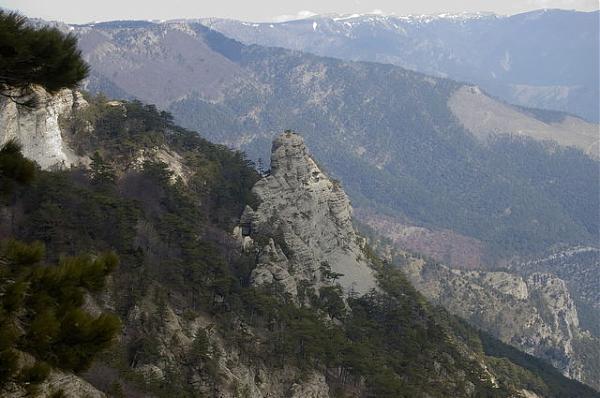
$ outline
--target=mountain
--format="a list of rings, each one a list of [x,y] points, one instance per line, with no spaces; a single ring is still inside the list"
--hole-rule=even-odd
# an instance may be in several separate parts
[[[513,272],[517,272],[526,277],[533,273],[542,272],[553,274],[565,281],[577,306],[581,324],[595,336],[600,336],[600,280],[597,276],[600,265],[600,249],[593,247],[577,247],[566,250],[554,252],[547,256],[531,259],[525,262],[515,261],[509,264],[507,268]]]
[[[53,396],[137,396],[306,397],[495,396],[593,397],[599,395],[589,388],[566,378],[544,362],[514,350],[425,301],[396,268],[378,259],[353,227],[349,201],[343,189],[316,164],[300,136],[289,131],[277,136],[272,146],[271,174],[260,177],[243,155],[207,141],[173,123],[171,115],[139,102],[115,101],[64,90],[53,97],[37,92],[49,102],[36,109],[16,108],[7,100],[0,102],[0,115],[7,120],[17,119],[18,131],[3,130],[0,142],[16,137],[32,160],[47,162],[27,183],[15,181],[8,196],[2,187],[0,221],[2,272],[32,261],[28,247],[49,262],[57,261],[63,265],[37,267],[33,276],[59,269],[58,278],[83,277],[77,266],[65,267],[66,256],[89,253],[92,259],[108,249],[119,263],[104,283],[88,289],[81,303],[91,313],[108,312],[121,319],[122,326],[112,346],[96,358],[91,367],[73,372],[60,370],[64,364],[51,357],[39,357],[48,348],[24,345],[20,357],[52,364],[45,374],[32,371],[0,374],[0,394],[8,397],[38,394]],[[61,313],[49,307],[54,296],[74,294],[64,287],[45,292],[46,296],[36,304],[36,311]],[[38,344],[49,345],[55,354],[64,355],[75,335],[60,336]],[[33,148],[61,148],[77,157],[50,164],[44,151]],[[14,301],[2,295],[3,318]],[[5,250],[16,243],[18,257]],[[0,354],[13,349],[3,341]],[[1,280],[1,288],[10,288],[11,281]]]
[[[269,156],[266,150],[275,132],[291,128],[299,131],[331,174],[342,181],[359,212],[386,219],[407,234],[416,227],[430,231],[426,238],[435,243],[437,260],[452,258],[452,242],[467,242],[474,267],[519,255],[541,254],[550,248],[598,242],[598,195],[596,125],[555,112],[520,108],[500,102],[478,88],[414,72],[392,65],[344,61],[281,49],[243,45],[199,24],[184,22],[161,23],[119,21],[107,23],[72,27],[80,39],[80,46],[93,71],[86,88],[112,96],[141,98],[172,112],[178,122],[218,142],[244,150],[255,160]],[[420,235],[411,235],[410,243],[423,248]]]
[[[526,276],[514,272],[500,271],[472,271],[452,269],[421,258],[403,262],[402,268],[415,287],[434,303],[442,305],[451,312],[467,319],[470,323],[490,332],[499,339],[528,353],[547,360],[569,377],[588,383],[598,389],[600,349],[600,337],[596,331],[592,332],[579,320],[584,309],[580,310],[570,292],[569,283],[545,269],[533,273],[531,269]],[[584,313],[598,314],[597,310]]]
[[[75,28],[85,55],[94,69],[87,89],[135,98],[150,92],[163,109],[170,109],[178,121],[221,143],[246,150],[255,159],[267,159],[270,142],[276,132],[292,127],[298,130],[330,173],[344,183],[362,221],[394,240],[400,248],[422,252],[454,268],[504,265],[515,257],[543,256],[548,250],[598,242],[598,201],[597,155],[590,151],[596,125],[554,112],[512,106],[496,100],[477,87],[415,73],[389,65],[349,62],[285,50],[242,45],[198,24],[181,22],[159,24],[124,21]],[[550,361],[571,377],[585,377],[578,369],[586,368],[587,380],[593,379],[594,363],[580,358],[585,349],[571,350],[572,340],[550,321],[540,320],[533,329],[527,329],[527,317],[508,314],[517,326],[512,336],[502,332],[501,323],[492,321],[475,324],[511,344]],[[577,298],[576,306],[582,321],[576,332],[583,335],[597,317],[597,310]],[[438,302],[453,310],[450,300],[461,300],[462,289],[445,284],[445,294],[452,299]],[[569,297],[557,311],[570,311],[567,304],[579,296],[571,282],[557,277],[567,283]],[[523,306],[532,318],[546,309],[531,300]],[[263,277],[275,274],[291,284],[294,279],[272,267]],[[474,322],[476,305],[459,314]],[[552,344],[536,337],[526,344],[518,343],[538,333],[553,340]],[[509,299],[497,302],[499,308],[514,308]],[[513,270],[510,277],[528,279]],[[473,295],[474,304],[483,296]],[[207,84],[202,76],[212,77]],[[268,167],[261,161],[259,169]]]
[[[510,16],[476,13],[409,16],[359,15],[326,15],[279,23],[253,23],[213,18],[200,20],[206,25],[244,43],[283,47],[342,59],[390,63],[427,74],[475,83],[494,95],[508,102],[529,107],[553,109],[575,114],[598,123],[600,105],[599,96],[598,63],[599,11],[587,12],[560,10],[539,10]]]

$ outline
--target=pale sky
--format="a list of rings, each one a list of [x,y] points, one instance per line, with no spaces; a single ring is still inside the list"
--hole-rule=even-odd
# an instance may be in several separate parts
[[[297,16],[308,16],[313,14],[334,13],[350,14],[355,13],[377,13],[402,15],[411,14],[427,14],[449,12],[458,12],[491,11],[500,14],[513,14],[535,9],[550,8],[575,9],[585,11],[597,10],[599,6],[598,0],[413,0],[406,1],[394,0],[257,0],[251,1],[233,0],[54,0],[0,0],[0,7],[19,11],[27,16],[74,23],[80,23],[121,19],[163,19],[217,17],[223,17],[257,22],[293,19]]]

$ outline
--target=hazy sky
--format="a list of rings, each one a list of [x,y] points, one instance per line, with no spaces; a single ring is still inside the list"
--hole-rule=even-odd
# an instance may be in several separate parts
[[[313,13],[352,13],[381,12],[387,14],[423,14],[447,12],[478,11],[492,11],[502,14],[511,14],[541,8],[556,8],[573,9],[589,11],[598,9],[598,0],[426,0],[412,0],[408,1],[390,0],[256,0],[252,1],[234,0],[57,0],[0,0],[1,7],[17,10],[28,16],[75,23],[121,19],[161,19],[215,17],[223,17],[253,21],[272,21],[288,19]]]

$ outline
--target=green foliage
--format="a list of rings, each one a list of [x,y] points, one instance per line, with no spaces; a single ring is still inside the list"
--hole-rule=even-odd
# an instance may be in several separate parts
[[[324,281],[332,282],[343,276],[343,274],[334,272],[331,269],[331,265],[326,262],[322,262],[320,266],[321,279]]]
[[[117,311],[124,316],[149,291],[152,281],[158,281],[170,295],[162,297],[165,309],[172,291],[192,310],[226,313],[238,302],[240,285],[247,284],[253,261],[236,253],[228,232],[241,213],[245,204],[253,201],[250,189],[259,177],[244,155],[207,142],[195,134],[171,125],[169,115],[138,103],[126,103],[121,106],[110,105],[102,98],[91,98],[90,106],[75,113],[72,118],[62,121],[81,151],[93,149],[92,170],[41,171],[30,185],[21,187],[8,200],[8,204],[22,206],[25,216],[15,220],[11,231],[21,239],[42,241],[48,250],[35,252],[14,242],[6,247],[14,261],[57,261],[61,271],[43,268],[32,273],[37,286],[44,284],[57,295],[60,306],[42,294],[23,302],[23,294],[11,294],[6,308],[24,307],[33,299],[41,311],[31,314],[29,333],[21,339],[25,348],[53,366],[59,362],[73,370],[84,369],[96,351],[105,346],[115,325],[112,317],[90,318],[76,308],[82,303],[81,288],[97,291],[104,289],[102,277],[115,266],[112,257],[71,257],[80,252],[118,251],[121,263],[113,283]],[[147,322],[148,329],[138,328],[128,331],[124,362],[130,364],[154,363],[162,359],[155,336],[165,322],[158,317]],[[171,169],[161,161],[145,161],[140,170],[128,168],[141,150],[155,150],[157,145],[168,145],[170,151],[177,150],[189,178],[187,183],[173,177]],[[204,350],[201,335],[195,343],[194,355],[202,359],[199,371],[216,378],[216,353]],[[161,394],[179,395],[176,389],[187,384],[186,380],[176,385],[160,385]],[[16,330],[1,322],[0,334],[9,335]],[[179,370],[173,370],[174,381],[184,377]],[[14,374],[9,361],[5,361],[7,373]],[[16,284],[12,288],[16,293],[23,286]],[[4,350],[2,355],[8,358],[10,351]],[[93,132],[85,126],[94,125]]]
[[[16,364],[16,350],[33,354],[37,361],[28,368],[21,369],[18,379],[28,383],[38,383],[44,380],[50,370],[50,365],[64,369],[77,371],[85,369],[97,353],[108,346],[120,328],[120,322],[115,316],[106,314],[93,316],[82,309],[85,293],[101,290],[108,274],[114,270],[118,260],[114,253],[107,253],[93,258],[89,256],[67,257],[54,266],[43,264],[44,248],[39,242],[28,244],[14,240],[0,242],[0,301],[0,355],[2,359],[0,385],[12,379],[18,368]]]
[[[40,242],[33,242],[29,244],[15,240],[8,240],[10,241],[4,242],[3,255],[6,261],[15,266],[25,266],[41,262],[45,254],[45,246]]]
[[[115,183],[116,177],[114,169],[104,160],[97,150],[91,157],[90,170],[90,177],[93,183],[100,185],[111,185]]]
[[[65,34],[55,28],[45,27],[37,29],[28,25],[25,18],[15,13],[10,13],[0,10],[0,95],[8,97],[18,102],[24,97],[31,94],[32,85],[40,85],[53,94],[62,88],[73,88],[87,76],[89,68],[82,59],[81,54],[77,47],[77,38],[72,34]]]
[[[264,342],[267,346],[267,353],[278,366],[283,366],[287,363],[292,363],[303,369],[309,369],[321,366],[334,367],[339,361],[340,350],[344,343],[344,338],[342,329],[329,322],[325,321],[317,312],[308,307],[299,307],[293,303],[287,295],[283,294],[277,285],[272,285],[259,288],[250,288],[242,292],[242,307],[240,312],[251,325],[258,327],[268,326],[266,332],[267,336]]]
[[[244,308],[241,313],[249,324],[265,333],[262,343],[267,352],[249,354],[266,356],[280,365],[293,363],[302,369],[323,368],[338,368],[342,376],[329,379],[330,386],[346,387],[364,377],[368,388],[367,396],[386,397],[411,397],[426,394],[433,396],[464,396],[467,382],[473,383],[481,396],[501,396],[509,391],[504,389],[495,390],[477,362],[461,354],[444,324],[437,324],[436,316],[400,273],[389,266],[382,270],[383,291],[348,300],[351,311],[344,315],[345,307],[337,287],[325,287],[320,289],[320,297],[313,296],[314,304],[342,322],[329,322],[312,307],[297,307],[276,285],[253,288],[242,293]],[[470,329],[470,335],[477,339],[477,334]]]
[[[154,180],[163,185],[167,185],[173,176],[173,173],[169,169],[167,164],[163,162],[159,162],[145,161],[143,165],[143,172],[150,178]]]
[[[60,389],[56,391],[55,391],[50,394],[49,398],[67,398],[66,394],[65,394],[64,390]]]
[[[0,198],[11,193],[17,184],[27,184],[33,180],[35,173],[35,164],[23,156],[21,152],[21,145],[15,140],[8,140],[0,149]]]
[[[10,349],[2,348],[0,351],[0,387],[8,380],[17,372],[19,368],[18,364],[19,356],[14,350]],[[7,338],[6,334],[2,333],[0,337],[2,337],[5,345],[11,344],[13,340]]]
[[[205,361],[210,358],[210,343],[206,329],[201,329],[197,331],[197,332],[192,343],[192,347],[190,352],[191,360],[200,362],[201,361]]]
[[[38,384],[45,380],[50,373],[51,367],[46,363],[37,361],[31,366],[22,369],[20,372],[19,378],[21,382],[26,383]]]
[[[318,307],[326,313],[333,319],[343,319],[346,313],[346,307],[343,298],[343,292],[339,285],[334,286],[327,286],[319,288],[318,304],[317,302]]]
[[[482,373],[476,362],[460,354],[458,347],[452,340],[450,332],[439,322],[420,295],[412,288],[400,271],[386,265],[379,272],[379,282],[384,294],[377,293],[350,300],[352,322],[350,328],[351,339],[368,347],[374,347],[377,355],[375,364],[358,363],[354,364],[372,377],[366,380],[375,391],[377,396],[412,396],[421,391],[429,391],[430,394],[451,396],[464,394],[462,383],[468,380],[478,387],[481,393],[492,393],[491,383]],[[439,369],[443,369],[450,374],[454,374],[454,383],[440,379]],[[374,375],[379,366],[389,370],[379,375]],[[465,373],[462,377],[458,376],[459,369]],[[399,380],[393,375],[401,375]]]
[[[561,397],[590,396],[591,389],[565,378],[549,365],[502,344],[487,336],[482,335],[464,321],[456,318],[439,308],[433,308],[414,289],[399,270],[382,263],[379,272],[381,291],[347,300],[351,310],[338,325],[319,317],[312,308],[296,306],[275,286],[252,289],[242,296],[246,307],[242,313],[253,327],[263,327],[264,339],[270,362],[277,358],[279,363],[294,363],[301,368],[323,367],[341,369],[342,379],[328,379],[329,385],[341,387],[364,376],[368,389],[367,396],[386,397],[443,396],[461,396],[471,394],[484,397],[500,397],[510,395],[512,391],[525,388],[545,396]],[[500,385],[494,386],[489,375],[479,365],[485,355],[493,355],[486,363]],[[514,352],[508,354],[491,351],[491,346],[509,348]],[[469,347],[480,359],[470,357],[464,354],[464,347]],[[326,289],[320,291],[327,297]]]
[[[142,151],[153,152],[167,146],[182,156],[182,162],[190,171],[187,183],[192,195],[201,198],[206,205],[212,222],[222,225],[230,225],[237,220],[244,205],[256,202],[251,192],[252,187],[259,177],[253,166],[243,153],[231,151],[223,146],[213,144],[201,138],[197,133],[186,130],[173,124],[173,118],[169,113],[157,110],[154,105],[145,105],[137,101],[114,104],[101,97],[90,98],[90,106],[72,115],[69,120],[63,121],[66,129],[75,137],[75,146],[78,151],[84,153],[99,151],[103,153],[103,157],[110,156],[112,162],[108,175],[112,176],[131,164]],[[146,160],[142,167],[147,177],[160,181],[161,186],[172,180],[173,173],[163,161]],[[97,163],[103,167],[107,160],[103,159]],[[92,133],[87,126],[93,126]]]

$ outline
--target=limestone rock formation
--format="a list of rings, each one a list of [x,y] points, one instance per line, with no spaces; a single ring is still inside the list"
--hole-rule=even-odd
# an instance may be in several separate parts
[[[35,161],[44,169],[59,167],[68,167],[81,161],[67,145],[63,137],[60,125],[60,118],[69,116],[73,110],[85,107],[87,103],[80,92],[74,90],[64,89],[52,96],[42,89],[36,89],[37,105],[33,109],[25,106],[20,106],[8,99],[0,99],[0,145],[11,139],[16,139],[22,145],[23,155]]]
[[[404,266],[404,271],[417,289],[433,302],[441,304],[451,311],[496,336],[500,339],[528,353],[547,360],[567,376],[587,383],[596,387],[597,370],[587,366],[586,359],[591,353],[582,352],[582,346],[600,347],[598,339],[580,327],[577,309],[565,281],[550,273],[537,272],[526,276],[505,272],[493,271],[473,271],[453,269],[439,264],[432,264],[416,258]]]
[[[289,293],[296,296],[299,281],[306,281],[317,286],[327,280],[328,275],[341,274],[338,281],[346,293],[354,292],[363,294],[375,288],[375,276],[361,249],[362,238],[358,236],[352,224],[352,209],[348,198],[338,183],[324,174],[309,154],[301,136],[292,132],[284,132],[273,141],[270,174],[258,182],[253,189],[260,202],[256,210],[247,207],[242,217],[242,224],[236,233],[251,237],[259,248],[259,264],[252,274],[254,283],[261,284],[276,281],[281,282]]]
[[[38,163],[43,170],[67,168],[80,165],[88,166],[90,153],[79,157],[72,148],[71,143],[78,139],[73,135],[78,133],[73,131],[63,122],[73,115],[89,106],[88,102],[84,99],[82,93],[76,90],[64,89],[53,95],[41,88],[36,88],[34,94],[37,98],[35,107],[20,106],[10,100],[0,98],[0,146],[12,139],[16,139],[21,145],[24,156]],[[126,165],[125,169],[142,169],[144,161],[158,161],[166,164],[168,169],[173,173],[173,181],[179,178],[185,183],[189,177],[189,170],[184,166],[180,155],[166,146],[158,146],[141,150],[136,153],[134,161]],[[126,113],[126,109],[121,101],[107,101],[106,106],[117,107]],[[86,126],[87,132],[93,132],[93,125]]]
[[[195,336],[199,333],[207,333],[209,350],[208,357],[214,360],[220,376],[220,383],[214,384],[199,375],[195,376],[194,383],[201,396],[218,396],[224,398],[236,398],[241,396],[251,398],[285,397],[294,398],[330,398],[330,390],[323,373],[315,370],[305,374],[294,366],[273,367],[271,364],[256,360],[252,362],[234,347],[226,343],[226,339],[218,329],[214,329],[214,318],[203,313],[193,319],[187,319],[167,304],[164,309],[164,326],[152,332],[155,337],[161,360],[154,363],[137,363],[134,371],[143,377],[163,379],[171,368],[184,368],[180,360],[190,354]],[[150,297],[145,297],[131,312],[127,323],[136,330],[144,330],[156,309]],[[238,327],[253,336],[253,330],[241,322]]]

